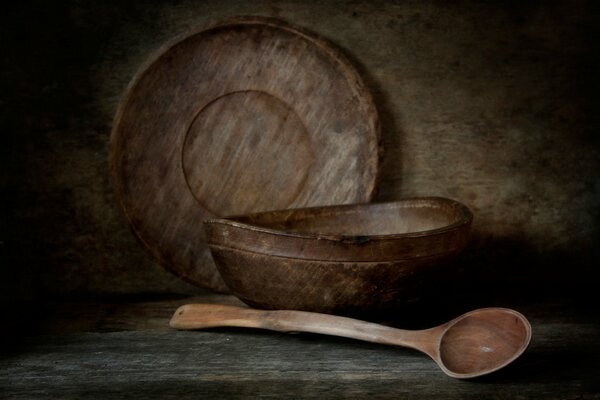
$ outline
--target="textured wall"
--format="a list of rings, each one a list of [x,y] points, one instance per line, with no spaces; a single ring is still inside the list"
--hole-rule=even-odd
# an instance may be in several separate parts
[[[382,119],[385,154],[379,200],[418,195],[439,195],[454,198],[470,206],[476,216],[474,245],[461,265],[462,276],[490,286],[521,284],[547,291],[575,288],[584,283],[598,258],[600,188],[596,98],[598,78],[597,50],[591,39],[598,24],[595,2],[574,1],[483,4],[478,2],[442,2],[218,1],[126,2],[19,2],[5,7],[2,17],[1,113],[2,135],[0,180],[4,213],[0,229],[2,281],[18,293],[87,294],[158,292],[192,292],[196,290],[164,271],[148,257],[130,232],[114,200],[107,173],[107,148],[113,115],[125,86],[146,57],[166,40],[199,25],[205,25],[233,15],[263,15],[283,18],[324,36],[342,49],[358,68],[373,91]]]

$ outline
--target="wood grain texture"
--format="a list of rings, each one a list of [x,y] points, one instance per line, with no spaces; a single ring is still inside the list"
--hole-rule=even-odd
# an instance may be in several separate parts
[[[278,20],[252,17],[233,19],[177,40],[163,49],[134,78],[116,115],[111,141],[110,157],[112,176],[118,199],[134,231],[150,252],[163,264],[190,283],[221,291],[226,289],[209,257],[200,221],[211,217],[283,208],[365,202],[374,195],[379,163],[379,123],[373,100],[358,75],[346,59],[319,37]]]
[[[215,263],[231,292],[248,304],[258,308],[301,310],[334,313],[352,313],[385,309],[408,304],[426,296],[426,288],[432,286],[448,261],[458,254],[468,243],[472,215],[464,205],[448,199],[438,198],[417,198],[387,203],[337,206],[277,211],[206,221],[207,240]]]
[[[3,399],[135,399],[262,398],[359,399],[518,399],[596,399],[600,397],[599,372],[600,349],[597,339],[600,332],[597,309],[572,302],[511,302],[503,304],[523,311],[530,319],[535,333],[531,345],[522,358],[502,371],[473,382],[458,381],[441,374],[434,363],[415,351],[319,335],[305,334],[294,335],[229,328],[214,329],[200,332],[174,331],[168,327],[169,317],[178,305],[211,300],[224,303],[226,296],[207,295],[195,298],[159,299],[134,302],[59,303],[51,311],[51,331],[45,330],[39,335],[25,335],[9,348],[5,340],[0,363],[0,392]],[[398,314],[390,323],[399,327],[410,325],[407,315]],[[439,312],[419,315],[433,320],[446,318]]]

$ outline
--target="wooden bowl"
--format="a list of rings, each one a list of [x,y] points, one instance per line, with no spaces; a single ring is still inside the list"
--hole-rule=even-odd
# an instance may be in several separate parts
[[[438,266],[462,250],[468,241],[472,215],[468,208],[455,201],[442,198],[429,197],[408,199],[394,202],[335,206],[274,211],[204,221],[209,247],[221,276],[233,294],[252,307],[271,309],[290,309],[337,313],[351,313],[374,310],[384,310],[418,299],[420,290],[436,272]]]

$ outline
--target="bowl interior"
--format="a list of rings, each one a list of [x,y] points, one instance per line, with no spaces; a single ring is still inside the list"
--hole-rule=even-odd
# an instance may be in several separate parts
[[[247,224],[274,230],[311,235],[364,236],[393,235],[429,231],[444,228],[470,218],[467,210],[458,203],[444,199],[432,198],[410,200],[398,202],[366,204],[359,207],[355,206],[340,206],[304,209],[273,211],[233,218],[237,221]]]

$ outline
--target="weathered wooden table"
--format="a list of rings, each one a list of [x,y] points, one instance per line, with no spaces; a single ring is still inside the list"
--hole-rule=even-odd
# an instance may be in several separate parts
[[[32,333],[5,341],[0,366],[0,398],[17,399],[57,398],[178,398],[430,398],[517,399],[521,398],[562,399],[600,398],[600,326],[597,310],[592,306],[573,300],[492,304],[517,308],[530,319],[534,332],[531,346],[520,360],[498,373],[472,381],[460,381],[445,376],[432,361],[416,351],[311,334],[288,334],[242,329],[217,329],[193,332],[171,330],[167,324],[171,314],[181,303],[200,302],[239,304],[233,297],[206,293],[196,297],[135,298],[53,303],[47,308],[45,321]],[[409,316],[406,324],[415,326],[431,322]]]

